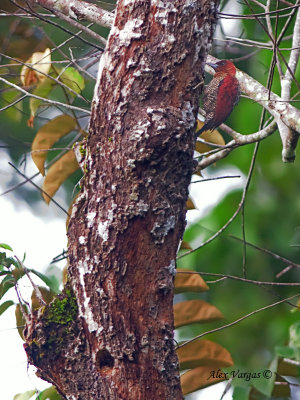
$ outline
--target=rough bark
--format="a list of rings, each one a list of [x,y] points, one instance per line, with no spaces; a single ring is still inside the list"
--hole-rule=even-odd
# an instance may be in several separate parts
[[[212,37],[217,1],[205,0],[121,0],[118,4],[114,25],[110,33],[107,48],[100,62],[84,162],[85,173],[82,190],[74,205],[68,229],[70,285],[50,307],[36,313],[26,331],[28,360],[36,365],[41,376],[54,383],[64,397],[72,400],[119,399],[182,399],[177,360],[173,337],[173,282],[177,249],[185,227],[186,202],[193,165],[194,133],[199,94],[203,83],[203,66]],[[53,318],[57,309],[69,318]],[[73,305],[76,297],[78,309]]]

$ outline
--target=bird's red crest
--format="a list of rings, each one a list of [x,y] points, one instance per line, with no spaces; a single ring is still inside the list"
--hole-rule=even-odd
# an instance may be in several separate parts
[[[234,76],[236,72],[236,68],[234,64],[231,61],[227,60],[222,60],[214,64],[213,68],[215,69],[216,73],[224,72]],[[211,63],[210,65],[212,65]]]

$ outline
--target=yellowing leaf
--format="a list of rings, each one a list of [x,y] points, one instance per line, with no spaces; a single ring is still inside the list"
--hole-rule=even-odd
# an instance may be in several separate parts
[[[42,175],[45,175],[44,165],[47,157],[47,152],[53,145],[56,142],[62,137],[70,132],[76,128],[76,120],[72,117],[68,115],[60,115],[47,123],[39,129],[32,144],[32,159]]]
[[[202,133],[200,137],[207,142],[219,145],[225,145],[225,142],[223,137],[219,132],[218,130],[214,130],[212,131],[206,131]],[[200,153],[204,153],[211,150],[212,146],[197,141],[196,144],[196,150]],[[197,120],[197,130],[202,129],[200,128],[204,125],[202,121]]]
[[[44,287],[40,286],[38,286],[39,294],[37,294],[37,289],[33,289],[31,296],[32,308],[32,310],[35,310],[41,307],[44,304],[41,304],[41,299],[40,301],[39,295],[41,295],[45,303],[48,304],[52,301],[55,296],[55,293],[52,291]]]
[[[194,271],[189,271],[182,269],[177,269],[176,275],[175,278],[175,294],[179,293],[188,292],[203,292],[209,290],[209,288],[203,279],[199,274],[194,274],[196,273],[189,274],[189,272],[196,272]]]
[[[182,390],[184,395],[209,386],[223,381],[226,379],[225,374],[220,371],[218,374],[215,368],[210,367],[202,366],[191,370],[181,375],[180,377]]]
[[[26,65],[22,66],[20,77],[23,86],[28,86],[36,83],[39,81],[43,81],[47,77],[43,74],[48,74],[50,70],[51,66],[51,52],[48,47],[44,52],[37,52],[33,53],[31,57],[26,61],[26,64],[32,64],[32,68]]]
[[[209,366],[214,367],[217,369],[223,367],[228,367],[233,365],[233,361],[229,352],[223,347],[218,344],[208,340],[196,340],[181,347],[177,350],[177,354],[179,359],[180,365],[180,370],[192,369],[199,366]]]
[[[202,300],[189,300],[178,303],[174,305],[174,323],[176,328],[190,324],[195,323],[203,323],[215,321],[223,318],[222,314],[217,308]]]
[[[42,189],[47,193],[50,197],[49,197],[43,193],[43,197],[46,203],[49,204],[51,198],[56,192],[63,182],[73,173],[79,168],[79,166],[74,153],[73,150],[70,150],[65,154],[49,168],[48,172],[44,181]]]

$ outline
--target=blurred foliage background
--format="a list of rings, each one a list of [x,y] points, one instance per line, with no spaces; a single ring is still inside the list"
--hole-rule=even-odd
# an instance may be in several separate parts
[[[260,144],[244,207],[244,221],[241,212],[222,234],[209,244],[178,261],[178,267],[203,272],[243,276],[243,258],[246,254],[245,265],[248,279],[263,281],[299,282],[299,269],[293,268],[279,277],[275,277],[288,265],[275,257],[248,246],[244,255],[244,244],[232,237],[242,238],[243,224],[247,242],[269,250],[298,264],[300,237],[300,194],[299,155],[293,164],[284,164],[281,160],[281,142],[277,131]],[[289,326],[299,320],[299,311],[283,302],[276,307],[258,313],[231,327],[207,336],[229,350],[237,366],[246,371],[267,367],[275,355],[275,346],[287,344]],[[211,54],[221,59],[231,59],[239,69],[247,73],[262,84],[266,84],[274,51],[269,38],[256,19],[234,19],[220,15],[219,21]],[[259,285],[229,279],[221,280],[215,277],[203,276],[211,289],[200,297],[217,307],[225,315],[222,322],[179,329],[179,339],[185,339],[235,320],[252,311],[297,293],[297,288]],[[67,33],[41,21],[12,17],[1,16],[0,33],[1,59],[0,74],[12,82],[20,83],[20,66],[6,55],[25,61],[35,52],[57,46],[69,37]],[[33,129],[27,126],[29,115],[28,98],[0,113],[0,144],[5,147],[0,151],[7,151],[13,163],[26,172],[26,163],[30,158],[30,146],[38,128],[58,113],[53,107],[42,108],[36,117]],[[235,212],[241,199],[242,189],[230,191],[219,203],[186,229],[184,240],[194,248],[221,228]],[[240,133],[248,134],[259,130],[262,108],[249,99],[243,97],[226,123]],[[253,154],[254,144],[235,149],[229,156],[203,172],[203,178],[211,172],[226,176],[226,171],[234,165],[243,175],[247,176]],[[74,38],[53,54],[54,61],[62,61],[70,57],[70,46],[74,58],[87,57],[78,63],[84,67],[93,60],[97,61],[102,52]],[[262,7],[250,0],[251,9],[243,2],[229,0],[221,2],[220,9],[221,13],[240,14],[263,13]],[[15,194],[33,206],[42,200],[39,191],[27,184],[15,190]],[[65,208],[69,205],[80,176],[78,171],[64,183]],[[295,20],[295,15],[287,28],[280,46],[285,57],[289,57]],[[0,107],[4,107],[17,98],[18,90],[2,85],[0,91]],[[271,17],[272,26],[280,32],[288,19],[289,11],[281,13],[282,18]],[[93,94],[94,80],[84,75],[86,85],[82,95],[91,102]],[[295,1],[271,1],[271,11],[293,5]],[[271,90],[280,95],[279,73],[275,67]],[[16,11],[16,7],[7,0],[1,0],[1,13]],[[72,138],[72,134],[60,140],[56,147],[66,147]],[[293,82],[294,107],[299,107],[299,94]],[[207,194],[201,188],[201,183],[197,183],[197,196],[204,198]],[[64,101],[63,93],[56,92],[51,94],[55,100]],[[97,62],[87,69],[91,75],[96,75]],[[97,27],[96,31],[105,37],[109,29]],[[59,151],[49,152],[48,161],[57,156]],[[13,176],[8,188],[19,181],[19,177]],[[83,101],[76,99],[73,105],[86,106]],[[82,129],[87,129],[87,118],[82,118]],[[199,298],[200,295],[190,294],[186,298]],[[299,82],[300,70],[298,65],[296,76]],[[233,37],[245,39],[245,41],[235,41]],[[248,45],[246,39],[256,42]],[[218,192],[217,180],[214,191]],[[231,140],[224,134],[225,141]],[[61,27],[67,25],[60,21]]]

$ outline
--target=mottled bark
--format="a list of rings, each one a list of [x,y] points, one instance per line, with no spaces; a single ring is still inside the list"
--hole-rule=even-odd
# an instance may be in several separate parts
[[[42,376],[55,384],[66,398],[90,400],[101,399],[182,399],[173,335],[173,282],[177,249],[185,227],[186,200],[193,167],[194,132],[199,96],[203,81],[203,66],[212,37],[217,1],[197,0],[121,0],[118,4],[115,21],[109,37],[107,49],[101,59],[85,156],[85,173],[82,190],[73,208],[68,230],[69,244],[69,279],[79,306],[74,321],[60,324],[71,334],[63,336],[64,345],[42,357],[38,354],[49,336],[43,321],[47,319],[47,310],[36,315],[27,333],[27,351]],[[63,294],[60,301],[72,298],[72,290],[69,294]]]

